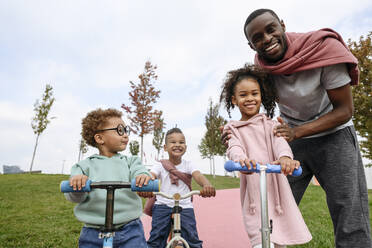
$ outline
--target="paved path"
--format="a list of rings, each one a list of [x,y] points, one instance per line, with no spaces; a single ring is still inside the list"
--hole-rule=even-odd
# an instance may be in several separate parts
[[[199,237],[203,241],[203,248],[227,248],[231,247],[238,248],[251,248],[251,246],[243,225],[240,206],[240,196],[239,189],[229,189],[225,190],[218,190],[215,198],[203,198],[195,195],[193,201],[195,212]],[[144,215],[142,218],[146,238],[148,238],[151,227],[151,217]]]

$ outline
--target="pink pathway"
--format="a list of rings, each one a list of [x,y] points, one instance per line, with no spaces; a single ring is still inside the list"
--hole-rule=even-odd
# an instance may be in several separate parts
[[[215,198],[204,198],[195,196],[193,201],[196,218],[199,237],[203,242],[203,248],[226,248],[230,247],[239,248],[252,248],[244,228],[240,206],[240,196],[239,189],[229,189],[227,190],[218,190]],[[146,238],[148,238],[151,227],[151,217],[144,214],[142,218]]]

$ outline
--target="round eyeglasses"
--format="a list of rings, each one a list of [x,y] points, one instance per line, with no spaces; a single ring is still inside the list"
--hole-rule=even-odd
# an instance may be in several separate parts
[[[131,130],[128,126],[124,126],[123,124],[117,124],[119,125],[115,128],[110,128],[98,130],[95,131],[98,132],[112,130],[116,130],[119,136],[123,136],[125,134],[129,135]]]

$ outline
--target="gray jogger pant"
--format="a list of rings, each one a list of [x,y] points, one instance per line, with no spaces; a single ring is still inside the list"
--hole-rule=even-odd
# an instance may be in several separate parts
[[[299,177],[287,176],[295,199],[298,205],[311,179],[314,174],[321,186],[325,191],[328,206],[334,226],[335,242],[337,248],[372,248],[369,217],[368,194],[363,164],[355,131],[353,126],[350,126],[325,136],[295,140],[290,143],[295,159],[300,161],[304,173]]]

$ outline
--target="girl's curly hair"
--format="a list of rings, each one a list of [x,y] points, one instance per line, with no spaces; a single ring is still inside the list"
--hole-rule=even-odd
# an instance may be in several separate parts
[[[114,117],[122,118],[122,112],[115,109],[110,108],[105,110],[99,108],[97,109],[92,111],[87,114],[85,118],[82,119],[82,130],[81,135],[88,145],[90,145],[94,147],[97,147],[97,143],[95,141],[94,136],[100,128],[101,128],[106,124],[108,119]]]
[[[238,83],[244,79],[251,78],[255,79],[258,83],[260,87],[262,103],[266,111],[266,115],[272,118],[274,114],[274,112],[276,105],[275,101],[279,100],[278,99],[275,87],[272,80],[267,72],[261,68],[257,66],[247,63],[241,68],[234,70],[228,72],[226,77],[222,86],[222,91],[220,97],[220,102],[224,102],[225,107],[227,110],[229,117],[231,118],[230,110],[234,108],[234,104],[232,102],[232,97],[234,94],[235,88]]]

